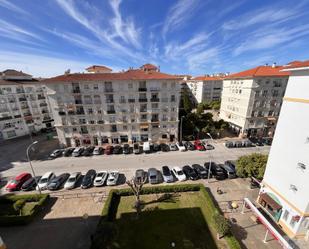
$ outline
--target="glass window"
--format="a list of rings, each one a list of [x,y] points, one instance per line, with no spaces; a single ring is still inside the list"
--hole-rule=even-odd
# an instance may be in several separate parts
[[[287,221],[289,216],[289,212],[286,210],[285,209],[283,216],[283,218],[286,222]]]

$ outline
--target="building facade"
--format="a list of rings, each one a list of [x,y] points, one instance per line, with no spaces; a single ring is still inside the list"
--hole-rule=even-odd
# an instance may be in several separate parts
[[[220,101],[221,99],[222,90],[223,86],[223,79],[222,77],[210,76],[199,76],[187,81],[187,84],[194,97],[196,102],[199,103],[203,102]]]
[[[6,70],[0,73],[0,140],[4,140],[26,135],[35,132],[39,131],[44,128],[52,127],[53,121],[49,104],[46,98],[46,94],[44,86],[37,80],[32,78],[32,76],[15,70]]]
[[[278,117],[280,112],[282,101],[288,81],[289,72],[281,72],[282,66],[271,65],[273,66],[261,66],[228,76],[224,79],[220,112],[220,118],[230,123],[232,129],[241,136],[246,137],[272,137],[274,133]]]
[[[101,145],[107,143],[121,143],[145,141],[172,141],[178,138],[178,108],[181,78],[171,75],[162,73],[156,68],[151,67],[147,64],[147,68],[131,69],[127,71],[115,73],[68,74],[48,79],[45,83],[55,119],[55,125],[60,143],[66,146],[95,145]]]
[[[309,239],[309,159],[309,135],[308,131],[309,111],[309,61],[301,63],[302,62],[295,63],[283,70],[291,73],[282,106],[274,138],[270,152],[264,177],[258,200],[258,202],[282,228],[290,237],[306,237]]]

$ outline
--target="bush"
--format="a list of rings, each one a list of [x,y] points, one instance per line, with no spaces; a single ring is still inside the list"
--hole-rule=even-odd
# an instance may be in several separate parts
[[[236,162],[236,172],[239,177],[255,177],[259,179],[263,178],[267,162],[268,156],[266,155],[261,154],[257,153],[253,153],[253,154],[245,156],[240,157]]]
[[[213,217],[215,226],[217,231],[219,235],[224,236],[229,233],[230,233],[231,229],[231,225],[228,219],[225,218],[222,214],[216,213],[215,213]]]
[[[25,205],[26,201],[25,199],[20,199],[16,201],[13,205],[13,206],[14,209],[17,213],[18,211],[21,216],[23,206]]]

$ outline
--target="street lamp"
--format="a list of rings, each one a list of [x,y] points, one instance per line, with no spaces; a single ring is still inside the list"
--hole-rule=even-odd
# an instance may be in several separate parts
[[[182,142],[182,128],[183,120],[184,116],[181,116],[180,125],[180,137],[179,141]]]
[[[41,194],[41,190],[38,184],[35,174],[34,169],[33,169],[29,154],[30,149],[36,144],[38,143],[38,141],[34,141],[34,142],[30,144],[27,148],[26,155],[27,153],[27,158],[30,165],[31,171],[32,169],[33,176],[39,191],[39,194]]]
[[[209,153],[211,153],[210,158],[210,162],[208,170],[208,183],[210,180],[210,173],[212,165],[212,152]],[[207,135],[211,138],[212,142],[213,144],[214,142],[214,141],[210,133],[207,133]]]

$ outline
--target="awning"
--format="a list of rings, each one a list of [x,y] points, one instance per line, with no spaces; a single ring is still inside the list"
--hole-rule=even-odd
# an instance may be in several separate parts
[[[266,202],[267,204],[268,205],[274,209],[274,210],[278,210],[282,208],[282,206],[275,201],[271,196],[266,193],[262,193],[259,198],[260,200],[259,202],[263,201],[262,200]]]

